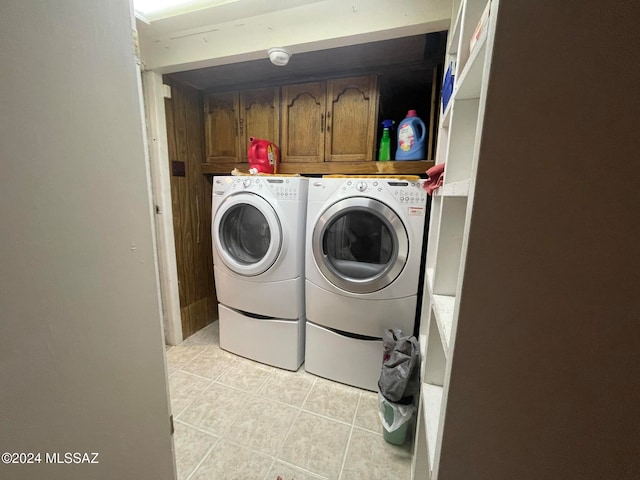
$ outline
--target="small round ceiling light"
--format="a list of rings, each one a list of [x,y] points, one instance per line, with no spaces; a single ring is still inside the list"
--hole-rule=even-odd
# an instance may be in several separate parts
[[[271,48],[268,52],[270,61],[277,66],[285,66],[289,61],[291,55],[288,51],[283,48]]]

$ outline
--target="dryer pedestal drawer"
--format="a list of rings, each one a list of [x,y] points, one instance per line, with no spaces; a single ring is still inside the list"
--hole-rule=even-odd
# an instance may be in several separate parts
[[[368,390],[378,391],[377,383],[380,375],[383,357],[383,343],[381,339],[365,339],[344,335],[326,328],[307,322],[306,331],[306,344],[305,371],[332,380]]]
[[[219,303],[219,311],[220,347],[232,353],[266,364],[285,369],[295,371],[299,368],[304,359],[304,349],[305,321],[304,317],[297,320],[288,320],[269,318],[257,318],[245,315]]]
[[[391,328],[399,328],[407,335],[413,335],[416,315],[417,295],[397,298],[377,298],[373,295],[369,295],[363,298],[353,295],[349,296],[337,294],[324,289],[307,280],[305,289],[306,301],[306,319],[314,323],[333,329],[374,337],[381,338],[385,330]]]

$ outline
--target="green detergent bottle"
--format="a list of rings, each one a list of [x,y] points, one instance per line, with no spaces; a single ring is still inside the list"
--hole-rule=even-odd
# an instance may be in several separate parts
[[[394,120],[382,120],[383,132],[382,137],[380,142],[379,155],[378,161],[387,161],[391,160],[390,155],[390,136],[389,129],[393,126]]]

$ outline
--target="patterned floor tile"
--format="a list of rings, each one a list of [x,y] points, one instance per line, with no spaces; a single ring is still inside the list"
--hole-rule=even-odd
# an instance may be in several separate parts
[[[193,402],[195,398],[207,388],[212,382],[209,380],[186,373],[177,371],[169,376],[170,400],[173,416],[178,415],[189,405]]]
[[[273,462],[273,458],[227,442],[221,441],[209,454],[198,468],[190,480],[263,480]]]
[[[240,357],[236,357],[234,363],[227,368],[223,374],[218,379],[218,381],[225,384],[242,390],[246,392],[255,393],[265,382],[272,372],[274,368]]]
[[[233,424],[225,438],[233,442],[269,455],[276,455],[280,448],[298,413],[298,409],[284,405],[275,401],[255,396],[243,409],[242,414]]]
[[[272,466],[266,478],[269,480],[276,479],[280,477],[284,480],[326,480],[327,477],[320,476],[286,464],[280,461],[276,461]]]
[[[358,402],[360,391],[354,388],[324,379],[318,378],[303,406],[303,410],[332,418],[348,423],[352,423]]]
[[[213,383],[210,387],[194,399],[193,403],[177,417],[177,419],[188,424],[199,427],[215,435],[222,435],[226,434],[233,423],[242,413],[245,405],[248,399],[245,393],[236,389],[217,383]]]
[[[259,390],[259,395],[282,402],[295,407],[300,407],[303,403],[315,381],[315,377],[307,373],[302,368],[297,372],[292,372],[280,369],[274,369],[271,375]]]
[[[407,446],[399,447],[389,444],[380,435],[354,428],[351,436],[341,480],[409,480],[411,476],[411,455]]]
[[[167,366],[178,369],[192,360],[203,351],[203,346],[183,345],[178,345],[169,348],[166,352]]]
[[[181,370],[187,372],[214,380],[219,378],[225,371],[235,364],[236,358],[234,355],[213,346],[205,347],[199,355],[181,367]]]
[[[202,432],[182,423],[175,421],[174,445],[176,457],[177,477],[178,480],[186,480],[196,467],[218,440],[215,436]]]
[[[284,443],[279,459],[311,472],[324,476],[330,479],[337,479],[339,475],[350,434],[351,427],[336,421],[310,414],[305,412],[301,412],[294,424]]]
[[[354,423],[355,426],[371,431],[382,434],[382,425],[379,414],[378,397],[376,393],[363,391],[361,394],[359,403]]]

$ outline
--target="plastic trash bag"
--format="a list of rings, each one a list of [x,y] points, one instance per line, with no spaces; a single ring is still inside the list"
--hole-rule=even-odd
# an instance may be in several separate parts
[[[378,396],[379,414],[385,433],[393,433],[402,429],[406,431],[409,422],[412,418],[416,409],[415,403],[401,404],[390,402],[378,391]]]
[[[382,367],[378,384],[379,392],[390,402],[410,403],[412,397],[418,393],[419,387],[420,350],[417,339],[413,336],[405,336],[400,329],[388,329],[383,332],[383,344],[384,350]]]

